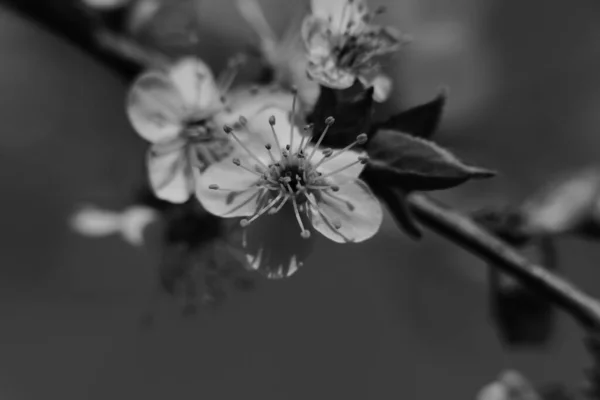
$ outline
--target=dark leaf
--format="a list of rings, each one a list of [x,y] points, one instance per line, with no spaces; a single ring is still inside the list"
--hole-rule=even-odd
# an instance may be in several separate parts
[[[311,115],[306,118],[308,122],[314,124],[314,129],[315,135],[312,137],[316,140],[326,126],[325,120],[330,116],[334,118],[336,122],[329,129],[323,143],[324,146],[336,148],[343,147],[354,141],[359,134],[367,132],[371,123],[371,119],[373,110],[373,88],[366,90],[358,90],[354,87],[350,89],[341,91],[325,87],[321,87],[320,95]]]
[[[440,123],[447,97],[447,89],[442,89],[439,95],[433,100],[429,102],[409,109],[401,112],[391,117],[386,121],[375,124],[372,130],[376,135],[376,131],[386,129],[400,131],[415,136],[423,138],[431,138],[436,131]]]
[[[391,188],[378,182],[376,173],[375,175],[372,170],[367,170],[363,173],[362,178],[369,186],[375,195],[386,204],[389,210],[392,214],[397,225],[400,229],[410,237],[414,239],[420,239],[422,236],[422,232],[414,219],[406,203],[406,194],[400,189]]]
[[[367,168],[370,173],[376,174],[378,181],[387,185],[403,189],[407,191],[416,190],[424,191],[446,189],[453,187],[472,179],[488,178],[495,175],[493,171],[467,165],[458,160],[453,154],[430,141],[392,130],[381,130],[374,138],[367,143],[367,151],[370,159]]]

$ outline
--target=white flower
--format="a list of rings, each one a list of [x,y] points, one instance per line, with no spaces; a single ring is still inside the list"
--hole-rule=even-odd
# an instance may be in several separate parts
[[[130,3],[133,0],[81,0],[87,7],[103,10],[109,10],[117,8],[122,7]]]
[[[305,18],[302,28],[302,35],[308,54],[309,62],[307,73],[321,84],[334,89],[345,89],[351,87],[357,79],[366,87],[374,87],[374,98],[377,102],[386,100],[391,90],[391,80],[379,72],[373,58],[399,50],[406,40],[401,34],[391,28],[370,24],[371,19],[381,11],[378,10],[370,14],[363,0],[312,0],[312,14]]]
[[[198,168],[201,172],[211,164],[222,160],[234,152],[235,146],[220,129],[223,124],[231,121],[233,117],[232,109],[251,115],[265,105],[278,103],[279,99],[276,94],[267,93],[257,97],[255,91],[248,95],[242,91],[235,92],[230,99],[223,96],[231,85],[237,71],[237,63],[233,63],[217,82],[206,64],[199,59],[187,58],[175,64],[168,71],[152,71],[142,74],[133,84],[127,99],[127,112],[133,126],[140,136],[152,143],[147,156],[147,160],[150,183],[157,197],[173,203],[182,203],[188,200],[194,189],[194,179],[202,180],[201,174],[193,174],[192,170]],[[239,135],[242,141],[250,140],[245,135]]]
[[[206,169],[202,184],[196,186],[196,196],[207,211],[222,217],[249,217],[241,220],[241,225],[247,229],[263,221],[263,231],[258,235],[247,234],[246,247],[252,254],[249,260],[252,268],[266,271],[269,277],[278,278],[290,275],[302,265],[302,260],[309,252],[309,242],[303,239],[311,239],[311,227],[337,243],[359,242],[369,239],[377,232],[382,221],[382,208],[366,184],[358,178],[367,160],[364,154],[350,149],[359,143],[365,143],[366,134],[359,135],[354,143],[339,151],[318,148],[334,118],[328,118],[327,126],[315,145],[309,144],[310,139],[300,134],[296,127],[290,123],[290,114],[284,110],[273,108],[263,110],[248,121],[244,120],[240,129],[224,128],[235,139],[238,134],[246,131],[259,134],[253,144],[245,148],[245,154],[227,163],[216,164]],[[286,220],[297,225],[293,230]]]
[[[143,245],[144,231],[147,226],[158,219],[158,215],[155,210],[142,206],[132,206],[120,212],[105,210],[92,206],[85,206],[74,213],[70,220],[70,224],[73,230],[85,236],[102,237],[116,234],[120,234],[129,243],[135,246]]]
[[[314,106],[319,95],[319,84],[308,77],[306,71],[308,64],[300,33],[300,25],[302,21],[302,16],[290,22],[283,35],[279,38],[269,24],[260,6],[256,0],[238,0],[236,4],[241,14],[256,33],[260,40],[260,50],[263,58],[273,70],[273,80],[284,87],[289,89],[293,87],[297,89],[299,98],[305,108],[310,109]]]

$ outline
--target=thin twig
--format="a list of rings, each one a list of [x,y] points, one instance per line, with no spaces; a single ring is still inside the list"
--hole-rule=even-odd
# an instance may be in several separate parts
[[[439,233],[465,249],[504,271],[532,289],[542,293],[572,315],[586,328],[600,328],[600,302],[587,294],[566,280],[542,267],[531,262],[510,246],[496,237],[476,223],[470,218],[454,210],[449,208],[422,194],[414,194],[409,199],[410,206],[414,214],[422,224]]]

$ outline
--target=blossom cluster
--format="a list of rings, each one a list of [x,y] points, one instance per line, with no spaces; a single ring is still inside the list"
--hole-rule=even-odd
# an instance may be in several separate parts
[[[402,49],[407,42],[407,36],[392,28],[375,24],[375,19],[383,9],[369,10],[364,0],[312,0],[310,10],[280,38],[273,31],[255,0],[239,0],[237,4],[240,12],[259,37],[259,52],[272,77],[266,81],[236,84],[238,71],[244,64],[245,57],[234,57],[217,77],[199,56],[186,56],[147,70],[134,80],[127,95],[126,112],[134,130],[150,144],[146,157],[148,184],[156,199],[184,209],[190,202],[223,221],[239,220],[240,244],[248,269],[260,271],[269,278],[283,278],[291,275],[303,265],[316,239],[321,236],[338,243],[358,243],[372,238],[378,231],[383,219],[382,199],[404,230],[416,237],[420,233],[402,202],[412,190],[437,190],[452,187],[471,179],[492,176],[489,171],[465,165],[450,153],[428,140],[438,124],[445,99],[445,92],[432,102],[394,115],[387,121],[372,123],[373,105],[388,99],[392,86],[391,78],[383,74],[379,62],[381,57]],[[143,227],[155,218],[131,218],[126,214],[111,214],[112,223],[105,223],[99,211],[88,211],[76,219],[78,229],[89,235],[119,232],[132,243],[139,244]]]

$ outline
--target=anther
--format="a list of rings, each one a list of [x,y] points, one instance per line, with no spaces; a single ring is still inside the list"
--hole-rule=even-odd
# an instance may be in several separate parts
[[[216,184],[211,184],[210,186],[209,184],[209,189],[216,190],[220,189],[218,188],[220,187]]]
[[[275,116],[270,116],[269,119],[269,124],[272,126],[274,126],[276,122],[276,120]]]
[[[248,121],[247,120],[244,116],[240,116],[239,118],[239,122],[242,126],[246,126]]]
[[[330,125],[334,124],[335,120],[332,116],[330,116],[325,119],[325,123],[328,125]]]
[[[368,137],[366,133],[362,133],[358,135],[356,139],[356,142],[361,145],[367,142]]]
[[[306,239],[310,238],[311,234],[312,233],[308,230],[305,230],[301,232],[301,237],[305,239]]]
[[[229,133],[233,132],[233,128],[232,127],[228,125],[224,125],[223,127],[223,131],[228,134],[231,134]]]
[[[365,165],[369,161],[368,157],[359,157],[359,160],[361,164]]]
[[[331,190],[335,192],[338,192],[340,189],[340,187],[336,185],[332,185],[331,187],[330,185]]]
[[[271,145],[270,144],[266,144],[265,147],[267,150],[271,150]]]
[[[244,218],[245,219],[240,220],[240,226],[244,228],[248,226],[250,224],[249,220]]]
[[[241,164],[241,162],[239,158],[233,158],[232,162],[237,166],[240,166]]]

